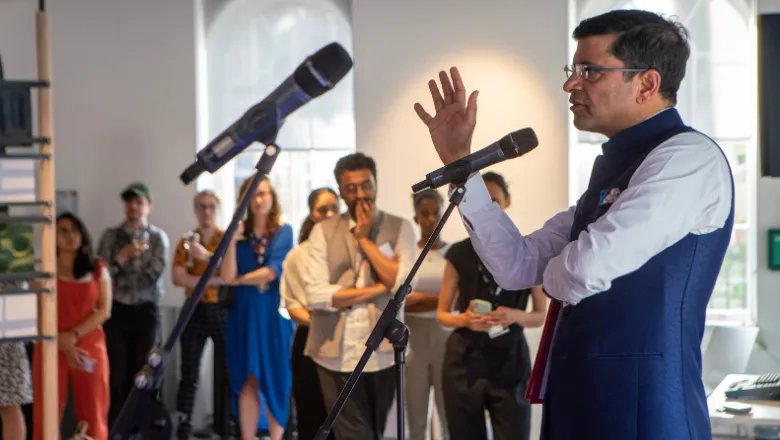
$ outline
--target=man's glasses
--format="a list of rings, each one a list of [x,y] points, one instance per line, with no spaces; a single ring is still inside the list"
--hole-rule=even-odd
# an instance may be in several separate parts
[[[643,72],[651,69],[627,68],[613,68],[590,66],[583,64],[572,64],[564,66],[564,71],[567,79],[575,74],[588,81],[590,72]]]
[[[215,211],[217,208],[217,206],[213,204],[206,204],[198,203],[197,205],[196,203],[196,208],[201,211]]]
[[[359,184],[354,184],[342,185],[341,188],[344,193],[352,195],[356,194],[359,187],[363,192],[369,192],[375,189],[375,184],[371,180],[367,180]]]

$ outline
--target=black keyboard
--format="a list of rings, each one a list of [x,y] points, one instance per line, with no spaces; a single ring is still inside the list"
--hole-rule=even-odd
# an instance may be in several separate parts
[[[780,372],[765,373],[753,380],[743,380],[732,383],[725,392],[727,398],[734,399],[778,400],[780,400]]]

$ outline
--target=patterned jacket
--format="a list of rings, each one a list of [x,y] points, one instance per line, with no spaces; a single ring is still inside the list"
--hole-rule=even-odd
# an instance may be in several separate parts
[[[147,303],[157,303],[163,295],[163,273],[168,263],[169,255],[169,238],[163,230],[148,223],[140,230],[146,235],[149,248],[137,257],[129,259],[121,266],[116,260],[116,256],[123,248],[132,243],[133,239],[133,233],[125,229],[123,224],[106,230],[101,237],[98,246],[98,255],[108,261],[113,283],[113,300],[123,304],[132,305]]]

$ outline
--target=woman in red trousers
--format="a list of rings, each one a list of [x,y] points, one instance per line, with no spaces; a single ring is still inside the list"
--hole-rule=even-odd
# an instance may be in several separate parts
[[[59,409],[61,415],[66,403],[69,382],[72,386],[75,415],[78,421],[89,423],[87,433],[95,440],[108,440],[109,379],[109,368],[102,324],[110,316],[111,294],[111,280],[105,262],[95,257],[90,237],[80,219],[69,213],[58,215],[56,227],[57,256],[58,334]],[[41,366],[40,345],[37,345],[33,364],[34,401],[41,402]],[[34,405],[33,435],[36,440],[42,439],[42,416],[41,405]]]

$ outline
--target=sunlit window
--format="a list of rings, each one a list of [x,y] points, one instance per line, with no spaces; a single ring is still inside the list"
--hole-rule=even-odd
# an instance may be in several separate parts
[[[306,1],[234,0],[223,5],[213,18],[206,17],[204,57],[206,99],[202,101],[207,109],[207,137],[211,139],[225,129],[250,107],[264,98],[295,70],[305,58],[330,42],[337,41],[352,54],[352,35],[348,2],[336,0]],[[300,108],[286,119],[277,139],[282,151],[270,176],[279,196],[285,221],[291,224],[296,232],[307,214],[306,198],[312,189],[323,186],[336,187],[333,171],[336,162],[341,156],[354,152],[356,148],[353,95],[353,75],[351,72],[332,90]],[[238,186],[252,173],[264,146],[256,144],[212,176],[203,176],[198,185],[216,190],[223,199],[222,224],[227,225],[234,211]]]

